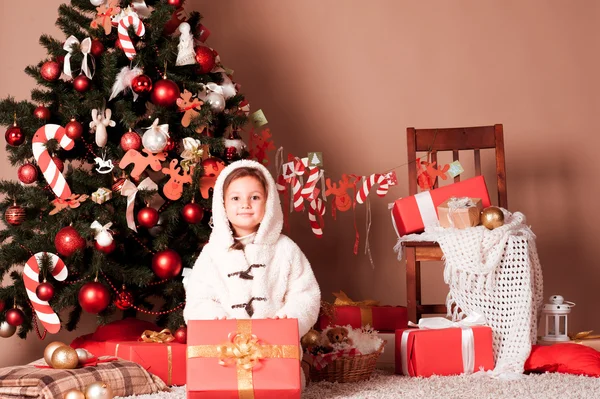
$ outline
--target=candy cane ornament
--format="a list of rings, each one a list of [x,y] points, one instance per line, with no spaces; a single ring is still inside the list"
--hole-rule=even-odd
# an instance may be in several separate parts
[[[385,196],[389,189],[389,184],[386,179],[385,175],[379,174],[371,174],[363,183],[361,189],[357,192],[356,197],[356,201],[361,204],[365,202],[368,195],[374,183],[379,185],[376,191],[376,194],[381,197]]]
[[[326,209],[324,203],[320,198],[316,198],[310,202],[308,215],[312,231],[317,238],[321,238],[323,235],[322,227],[318,219],[322,220],[321,216],[325,214]]]
[[[316,187],[320,174],[319,167],[309,167],[309,174],[307,180],[302,189],[301,192],[302,197],[309,199]]]
[[[133,26],[136,34],[139,38],[145,34],[145,26],[136,13],[133,13],[120,19],[118,26],[118,38],[122,48],[126,55],[128,59],[132,59],[136,56],[136,51],[132,41],[128,34],[128,30],[129,26]]]
[[[60,321],[57,315],[47,302],[39,299],[36,294],[36,290],[39,285],[39,266],[42,262],[42,258],[46,253],[50,258],[52,269],[51,273],[57,281],[64,281],[68,275],[68,271],[65,264],[56,254],[45,252],[39,252],[29,258],[26,263],[23,272],[23,276],[26,292],[30,300],[39,320],[49,333],[55,334],[59,332],[60,328]]]
[[[66,135],[66,131],[62,126],[53,124],[47,124],[38,129],[32,140],[32,150],[35,158],[45,178],[58,198],[66,199],[71,196],[71,191],[65,179],[47,150],[46,143],[51,139],[55,139],[64,150],[71,150],[74,146],[74,141]]]

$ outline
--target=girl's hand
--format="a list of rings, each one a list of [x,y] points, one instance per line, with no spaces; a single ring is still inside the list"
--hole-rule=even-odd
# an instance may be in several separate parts
[[[287,315],[283,315],[281,316],[275,316],[274,318],[275,320],[280,319],[287,319]]]
[[[227,318],[227,316],[222,316],[224,317],[215,317],[214,320],[226,320]]]

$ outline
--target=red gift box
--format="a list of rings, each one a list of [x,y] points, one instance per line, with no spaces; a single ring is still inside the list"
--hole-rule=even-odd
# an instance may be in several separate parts
[[[447,200],[451,197],[460,197],[481,198],[483,209],[491,205],[488,191],[483,176],[478,176],[473,178],[428,191],[424,191],[416,195],[398,199],[394,202],[394,206],[392,212],[393,218],[393,222],[398,233],[401,236],[411,233],[415,233],[422,232],[426,226],[438,224],[438,220],[437,207]]]
[[[395,339],[396,361],[396,373],[412,376],[428,377],[434,375],[446,376],[483,370],[490,370],[494,368],[494,359],[492,343],[492,329],[484,326],[436,329],[419,329],[413,328],[396,331]]]
[[[367,307],[355,306],[334,306],[335,311],[333,321],[326,315],[320,315],[318,323],[320,329],[324,329],[330,325],[338,325],[342,326],[349,325],[353,328],[359,328],[363,326],[369,325],[376,330],[382,332],[393,332],[399,329],[406,329],[408,320],[406,307],[396,306],[371,306]]]
[[[105,354],[132,361],[142,366],[149,372],[159,377],[168,385],[186,385],[186,351],[187,345],[173,342],[167,343],[162,343],[131,341],[121,341],[114,340],[105,342]]]
[[[299,327],[296,319],[262,320],[192,320],[188,322],[187,339],[188,346],[187,357],[187,399],[221,398],[226,399],[275,399],[282,398],[299,399],[301,394]]]

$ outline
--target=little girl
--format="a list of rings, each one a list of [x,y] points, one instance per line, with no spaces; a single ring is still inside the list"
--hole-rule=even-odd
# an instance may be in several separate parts
[[[320,290],[308,260],[296,244],[282,233],[283,215],[275,183],[267,169],[256,161],[242,160],[233,163],[223,170],[217,179],[214,189],[212,210],[214,227],[209,240],[197,260],[186,286],[186,305],[183,313],[185,320],[234,319],[294,318],[298,319],[300,337],[307,333],[317,320],[320,306]]]

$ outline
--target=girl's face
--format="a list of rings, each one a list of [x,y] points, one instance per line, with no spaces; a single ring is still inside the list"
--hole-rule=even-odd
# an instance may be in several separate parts
[[[260,224],[264,216],[266,203],[266,193],[260,181],[254,177],[250,176],[245,176],[234,180],[230,183],[225,192],[225,209],[227,217],[231,224],[236,236],[241,237],[248,235],[257,231]]]

